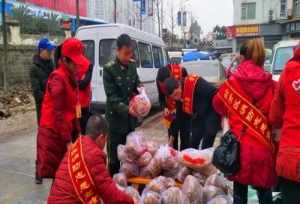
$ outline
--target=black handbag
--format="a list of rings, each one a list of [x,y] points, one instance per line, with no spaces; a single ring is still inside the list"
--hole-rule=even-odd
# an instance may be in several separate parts
[[[221,139],[221,143],[215,150],[213,156],[213,163],[217,169],[218,168],[225,176],[231,176],[237,173],[240,169],[240,144],[232,132],[229,129]]]

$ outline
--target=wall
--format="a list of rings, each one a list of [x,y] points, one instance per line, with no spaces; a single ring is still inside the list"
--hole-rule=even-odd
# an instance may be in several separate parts
[[[269,21],[269,11],[273,9],[273,20],[279,20],[280,16],[280,0],[233,0],[234,8],[234,25],[256,24],[268,23]],[[242,3],[250,3],[252,2],[256,2],[256,19],[250,20],[242,20],[241,17],[241,7]]]
[[[36,51],[35,47],[31,46],[9,46],[8,59],[8,67],[6,68],[7,74],[7,80],[9,87],[10,85],[21,84],[28,84],[29,82],[29,72],[32,62],[32,58]],[[0,63],[0,69],[2,72],[2,69],[4,65],[3,51],[3,47],[4,46],[0,45],[0,54],[1,58]],[[0,79],[0,83],[2,86],[2,75]],[[0,74],[2,74],[1,71]]]

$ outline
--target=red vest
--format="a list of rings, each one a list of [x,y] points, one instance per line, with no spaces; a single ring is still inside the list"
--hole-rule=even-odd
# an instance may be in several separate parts
[[[193,108],[194,102],[194,93],[197,83],[200,78],[199,76],[195,75],[191,75],[187,77],[186,78],[184,82],[183,95],[182,93],[183,101],[183,111],[188,114],[191,115],[192,115],[194,111],[194,106]]]
[[[79,93],[79,98],[81,106],[81,107],[86,108],[90,106],[92,93],[91,88],[91,84],[89,84],[84,90],[80,90]],[[79,78],[80,80],[84,78],[89,68],[89,64],[87,65],[81,66],[79,70]]]
[[[297,59],[297,61],[290,61],[287,65],[282,76],[282,80],[283,84],[281,90],[284,94],[284,105],[283,126],[281,132],[279,152],[277,159],[277,166],[276,170],[278,175],[291,180],[295,181],[300,182],[300,63]]]
[[[71,77],[69,72],[61,64],[61,66],[52,72],[48,80],[48,83],[42,106],[42,114],[40,122],[40,126],[43,127],[52,129],[53,131],[57,131],[55,125],[55,119],[56,121],[55,114],[56,116],[55,111],[62,111],[62,117],[64,117],[64,120],[66,124],[67,125],[65,126],[70,128],[70,132],[73,126],[72,121],[75,119],[76,115],[77,94],[76,86],[72,85],[71,82]],[[56,98],[52,96],[49,85],[55,76],[59,77],[63,82],[64,87],[63,88],[64,92],[63,97]],[[53,104],[54,100],[60,100],[59,103],[63,105],[63,110],[56,110]]]
[[[177,80],[182,80],[182,69],[179,65],[173,64],[172,63],[169,67],[171,74],[171,76],[175,78]],[[166,97],[166,105],[169,110],[170,111],[174,111],[176,108],[176,101],[173,99],[169,97]]]

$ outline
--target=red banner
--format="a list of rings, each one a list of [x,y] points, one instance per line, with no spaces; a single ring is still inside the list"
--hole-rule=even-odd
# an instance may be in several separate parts
[[[76,0],[23,0],[22,2],[26,3],[30,3],[40,7],[42,7],[57,11],[72,15],[76,15]],[[87,15],[87,0],[80,0],[79,3],[79,8],[80,16],[86,17]]]

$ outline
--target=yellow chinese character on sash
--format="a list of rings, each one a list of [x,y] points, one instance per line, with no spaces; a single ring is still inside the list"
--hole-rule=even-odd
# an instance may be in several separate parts
[[[85,200],[86,199],[88,199],[94,195],[94,192],[91,190],[90,190],[84,193]]]
[[[268,127],[267,127],[266,123],[262,123],[260,129],[263,134],[264,134]]]
[[[244,104],[242,104],[240,108],[240,113],[242,116],[245,115],[248,108],[248,105]]]
[[[232,104],[234,99],[232,92],[229,96],[228,101],[229,104]]]
[[[247,115],[246,118],[247,121],[250,122],[253,120],[254,116],[254,112],[251,110],[250,110]]]
[[[254,121],[254,123],[253,123],[256,128],[257,128],[262,121],[262,118],[258,116],[257,116]]]
[[[72,148],[71,153],[72,156],[78,152],[78,150],[75,146],[75,148]]]
[[[83,179],[86,175],[83,171],[79,171],[75,176],[77,180]]]
[[[83,181],[80,185],[80,189],[82,192],[90,188],[90,183],[89,185],[87,181]]]
[[[227,88],[224,93],[224,97],[227,101],[229,94],[229,90]]]
[[[79,158],[79,154],[78,153],[74,155],[76,156],[74,156],[72,154],[72,163],[76,162]]]
[[[90,204],[97,204],[99,201],[98,197],[96,195],[92,197],[89,203]]]
[[[233,108],[236,110],[238,110],[241,103],[241,100],[237,99],[234,101]]]
[[[79,162],[75,163],[73,166],[72,164],[72,168],[73,172],[76,172],[81,168],[80,163],[81,162]]]

